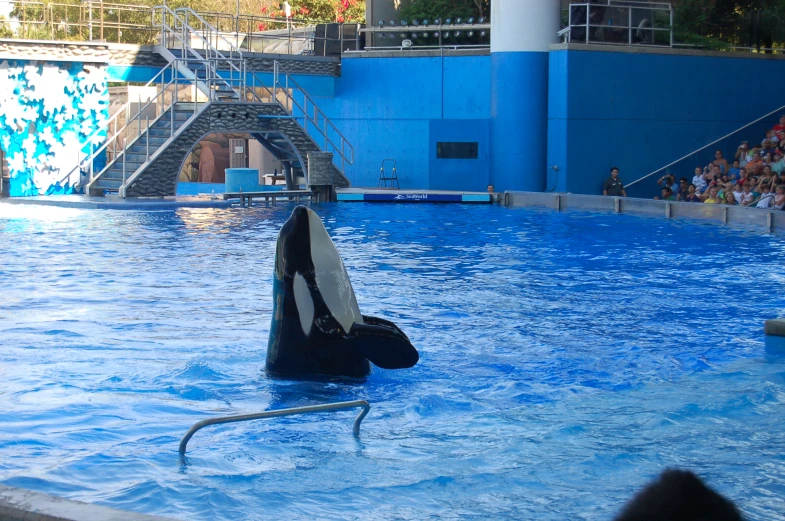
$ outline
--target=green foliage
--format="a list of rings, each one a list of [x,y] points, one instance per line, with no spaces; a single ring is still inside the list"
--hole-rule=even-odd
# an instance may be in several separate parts
[[[729,47],[778,48],[785,46],[785,2],[781,0],[673,0],[675,12],[674,22],[675,28],[675,38],[678,43],[693,44],[712,49]]]
[[[482,16],[488,18],[490,10],[490,2],[487,0],[407,0],[401,4],[400,13],[402,18],[408,20],[422,20],[426,19],[430,20],[439,19],[444,20],[448,18],[452,19],[461,18],[465,20],[471,17],[478,18]]]
[[[7,18],[1,15],[0,16],[0,38],[12,38],[15,36],[13,31],[9,26]]]

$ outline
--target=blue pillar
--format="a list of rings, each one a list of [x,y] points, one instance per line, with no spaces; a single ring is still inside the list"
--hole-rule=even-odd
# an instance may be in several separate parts
[[[544,191],[547,175],[548,75],[549,46],[558,41],[557,33],[560,28],[560,0],[493,0],[491,20],[491,110],[490,179],[496,190]]]

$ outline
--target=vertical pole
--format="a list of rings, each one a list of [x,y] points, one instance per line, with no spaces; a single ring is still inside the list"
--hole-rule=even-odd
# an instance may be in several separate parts
[[[628,7],[628,45],[632,46],[633,42],[633,31],[632,27],[633,25],[632,21],[633,19],[632,12],[633,8],[632,7]]]
[[[673,23],[674,13],[672,5],[671,5],[669,10],[670,20],[670,25],[669,29],[670,35],[670,47],[673,47],[674,43],[674,38]],[[652,35],[654,36],[654,31],[652,31]]]
[[[587,2],[586,7],[586,28],[585,43],[587,44],[589,43],[590,19],[591,6],[592,5]]]
[[[100,38],[103,42],[104,38],[104,9],[103,0],[101,0],[100,3]]]
[[[146,116],[146,160],[149,160],[149,139],[150,135],[149,132],[150,128],[149,121],[149,116]]]
[[[122,169],[122,179],[124,185],[126,181],[126,167],[127,145],[127,141],[124,137],[123,142],[123,148]]]

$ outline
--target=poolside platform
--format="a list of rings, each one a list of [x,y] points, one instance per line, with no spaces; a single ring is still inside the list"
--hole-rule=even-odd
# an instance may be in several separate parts
[[[207,197],[175,197],[153,198],[122,198],[115,196],[96,197],[80,195],[15,197],[0,199],[0,204],[26,205],[84,209],[124,210],[145,211],[167,210],[181,208],[227,208],[231,206],[231,202]]]
[[[382,202],[405,203],[466,203],[489,204],[494,202],[493,194],[482,192],[470,192],[435,190],[402,190],[378,188],[350,188],[346,189],[336,189],[337,202]]]
[[[241,206],[249,206],[253,203],[253,199],[264,199],[265,202],[271,202],[274,204],[278,198],[292,200],[299,202],[303,199],[310,201],[314,200],[314,193],[309,190],[278,190],[274,191],[240,192],[228,192],[220,195],[225,201],[239,200]]]

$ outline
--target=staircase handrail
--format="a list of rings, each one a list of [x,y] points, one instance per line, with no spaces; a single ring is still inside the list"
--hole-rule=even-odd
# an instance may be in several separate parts
[[[639,182],[665,170],[697,153],[702,151],[724,140],[741,131],[774,115],[779,112],[785,111],[785,106],[782,106],[751,122],[710,143],[672,162],[667,165],[644,176],[630,183],[625,185],[625,189]]]
[[[342,163],[341,174],[345,171],[345,162],[350,165],[354,164],[354,148],[337,127],[316,104],[309,94],[281,67],[277,59],[274,64],[274,96],[277,101],[277,88],[281,88],[288,100],[302,112],[305,119],[311,122],[323,137],[325,145],[324,148],[327,149],[327,144],[331,145],[333,149],[337,151],[341,157]],[[289,85],[290,83],[303,94],[305,108],[301,106],[289,91]],[[340,138],[340,147],[333,142],[329,135],[328,125]],[[296,118],[293,108],[291,111],[283,104],[281,104],[290,116]],[[312,117],[307,110],[309,101],[314,110],[314,116]],[[320,115],[324,123],[324,131],[320,126],[318,121]],[[283,72],[285,84],[280,84],[280,75]],[[346,150],[346,145],[351,155],[350,159],[347,157]],[[308,131],[307,124],[303,125],[306,132]]]
[[[129,99],[126,103],[115,112],[106,122],[105,127],[94,131],[82,144],[77,152],[77,165],[57,182],[62,182],[69,178],[75,171],[80,169],[82,165],[85,161],[90,160],[90,168],[92,177],[92,160],[97,157],[95,153],[91,154],[88,158],[81,160],[81,150],[86,146],[90,146],[92,150],[95,138],[99,136],[102,132],[107,131],[110,124],[114,124],[114,129],[113,136],[118,135],[117,124],[117,120],[120,114],[124,114],[134,101]],[[148,82],[143,87],[149,87],[158,81],[167,69],[167,66],[160,71]],[[140,105],[139,100],[135,101]]]
[[[199,14],[191,8],[183,7],[175,10],[174,12],[181,15],[180,19],[183,24],[183,44],[190,48],[190,44],[184,34],[194,34],[203,42],[205,47],[206,59],[216,59],[225,62],[229,67],[229,81],[233,83],[235,73],[237,74],[241,91],[243,89],[245,66],[245,62],[243,58],[242,53],[235,45],[221,35],[219,31]],[[229,58],[225,55],[212,43],[214,32],[217,44],[217,38],[223,40],[229,47]],[[191,25],[188,18],[194,18],[203,24],[203,28],[201,30]],[[215,76],[220,78],[216,65]],[[191,51],[201,57],[199,53],[191,48]],[[234,61],[239,61],[240,65],[239,68]],[[206,34],[206,39],[203,34],[199,32]]]
[[[177,87],[179,82],[188,83],[192,80],[178,78],[177,60],[165,66],[164,70],[172,69],[172,77],[168,82],[162,85],[161,90],[142,107],[133,118],[131,118],[121,130],[94,152],[90,159],[91,165],[93,160],[102,152],[108,149],[110,144],[114,144],[115,155],[112,162],[107,164],[97,175],[93,175],[92,166],[89,184],[102,176],[112,165],[117,156],[117,145],[120,135],[127,129],[135,125],[139,132],[130,143],[127,137],[123,137],[122,151],[124,158],[128,149],[136,143],[143,135],[141,124],[142,116],[148,108],[160,98],[162,101],[160,114],[151,121],[147,119],[145,131],[149,141],[149,132],[150,126],[162,118],[177,102],[178,96]],[[171,102],[167,105],[166,100],[167,89],[172,85],[176,87],[170,98]],[[170,130],[170,137],[174,135],[174,111],[171,110],[170,115],[172,122]],[[197,105],[196,99],[194,100],[195,108]]]

